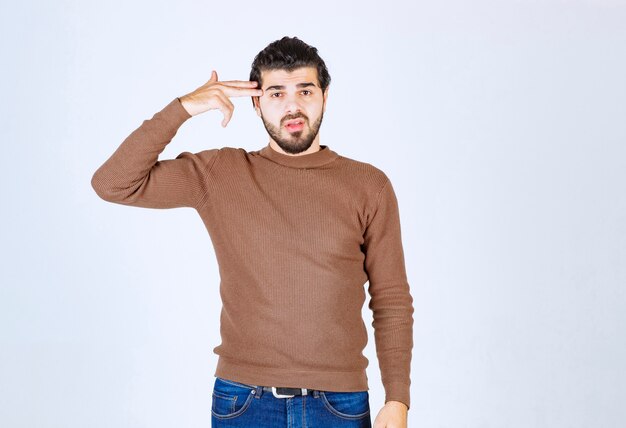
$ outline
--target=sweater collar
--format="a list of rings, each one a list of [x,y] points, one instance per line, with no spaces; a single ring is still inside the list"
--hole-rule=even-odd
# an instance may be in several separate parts
[[[333,151],[326,145],[320,145],[320,149],[316,152],[300,155],[288,155],[277,151],[271,147],[269,143],[269,144],[259,151],[259,154],[265,158],[285,166],[296,168],[311,168],[318,167],[333,161],[339,157],[337,153]]]

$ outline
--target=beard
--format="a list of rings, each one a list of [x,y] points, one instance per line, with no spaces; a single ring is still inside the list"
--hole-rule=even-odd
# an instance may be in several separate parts
[[[309,149],[319,132],[323,117],[323,109],[319,118],[310,128],[308,134],[303,135],[307,128],[307,125],[301,130],[296,132],[290,133],[286,131],[289,135],[286,137],[281,136],[281,132],[284,128],[282,125],[278,128],[265,120],[261,111],[261,117],[265,128],[270,136],[284,152],[291,154],[296,154],[301,153]],[[286,116],[281,122],[301,118],[305,120],[305,125],[309,124],[308,118],[302,114]]]

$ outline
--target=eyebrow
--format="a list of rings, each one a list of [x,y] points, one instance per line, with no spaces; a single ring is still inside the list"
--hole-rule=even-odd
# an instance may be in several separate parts
[[[308,83],[300,83],[295,86],[298,88],[303,88],[313,86],[315,87],[316,85],[315,84],[311,82],[306,82]],[[271,90],[273,89],[280,90],[285,89],[285,86],[283,85],[274,85],[266,88],[265,91]]]

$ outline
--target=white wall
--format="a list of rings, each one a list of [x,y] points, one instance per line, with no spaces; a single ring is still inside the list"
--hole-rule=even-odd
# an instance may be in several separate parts
[[[399,200],[409,280],[415,300],[415,342],[409,426],[424,428],[626,427],[626,333],[626,147],[626,1],[572,1],[306,2],[261,2],[239,3],[190,1],[2,2],[0,36],[2,67],[0,117],[2,211],[0,283],[0,427],[209,427],[215,354],[211,350],[219,344],[219,278],[211,242],[197,213],[191,209],[157,210],[126,207],[101,201],[90,186],[91,175],[131,131],[173,99],[203,84],[215,68],[223,79],[247,79],[253,56],[274,39],[293,34],[318,48],[333,78],[320,141],[341,154],[375,164],[390,176]],[[267,136],[248,99],[239,97],[232,122],[223,130],[221,113],[213,111],[186,122],[161,158],[212,147],[232,146],[255,150],[267,144]],[[363,311],[371,339],[366,351],[373,418],[384,403],[367,301]]]

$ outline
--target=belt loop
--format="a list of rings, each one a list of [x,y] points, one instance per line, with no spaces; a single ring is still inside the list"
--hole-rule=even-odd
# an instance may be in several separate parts
[[[255,398],[261,398],[261,397],[263,393],[263,386],[257,386],[256,385],[254,395],[255,393]]]

